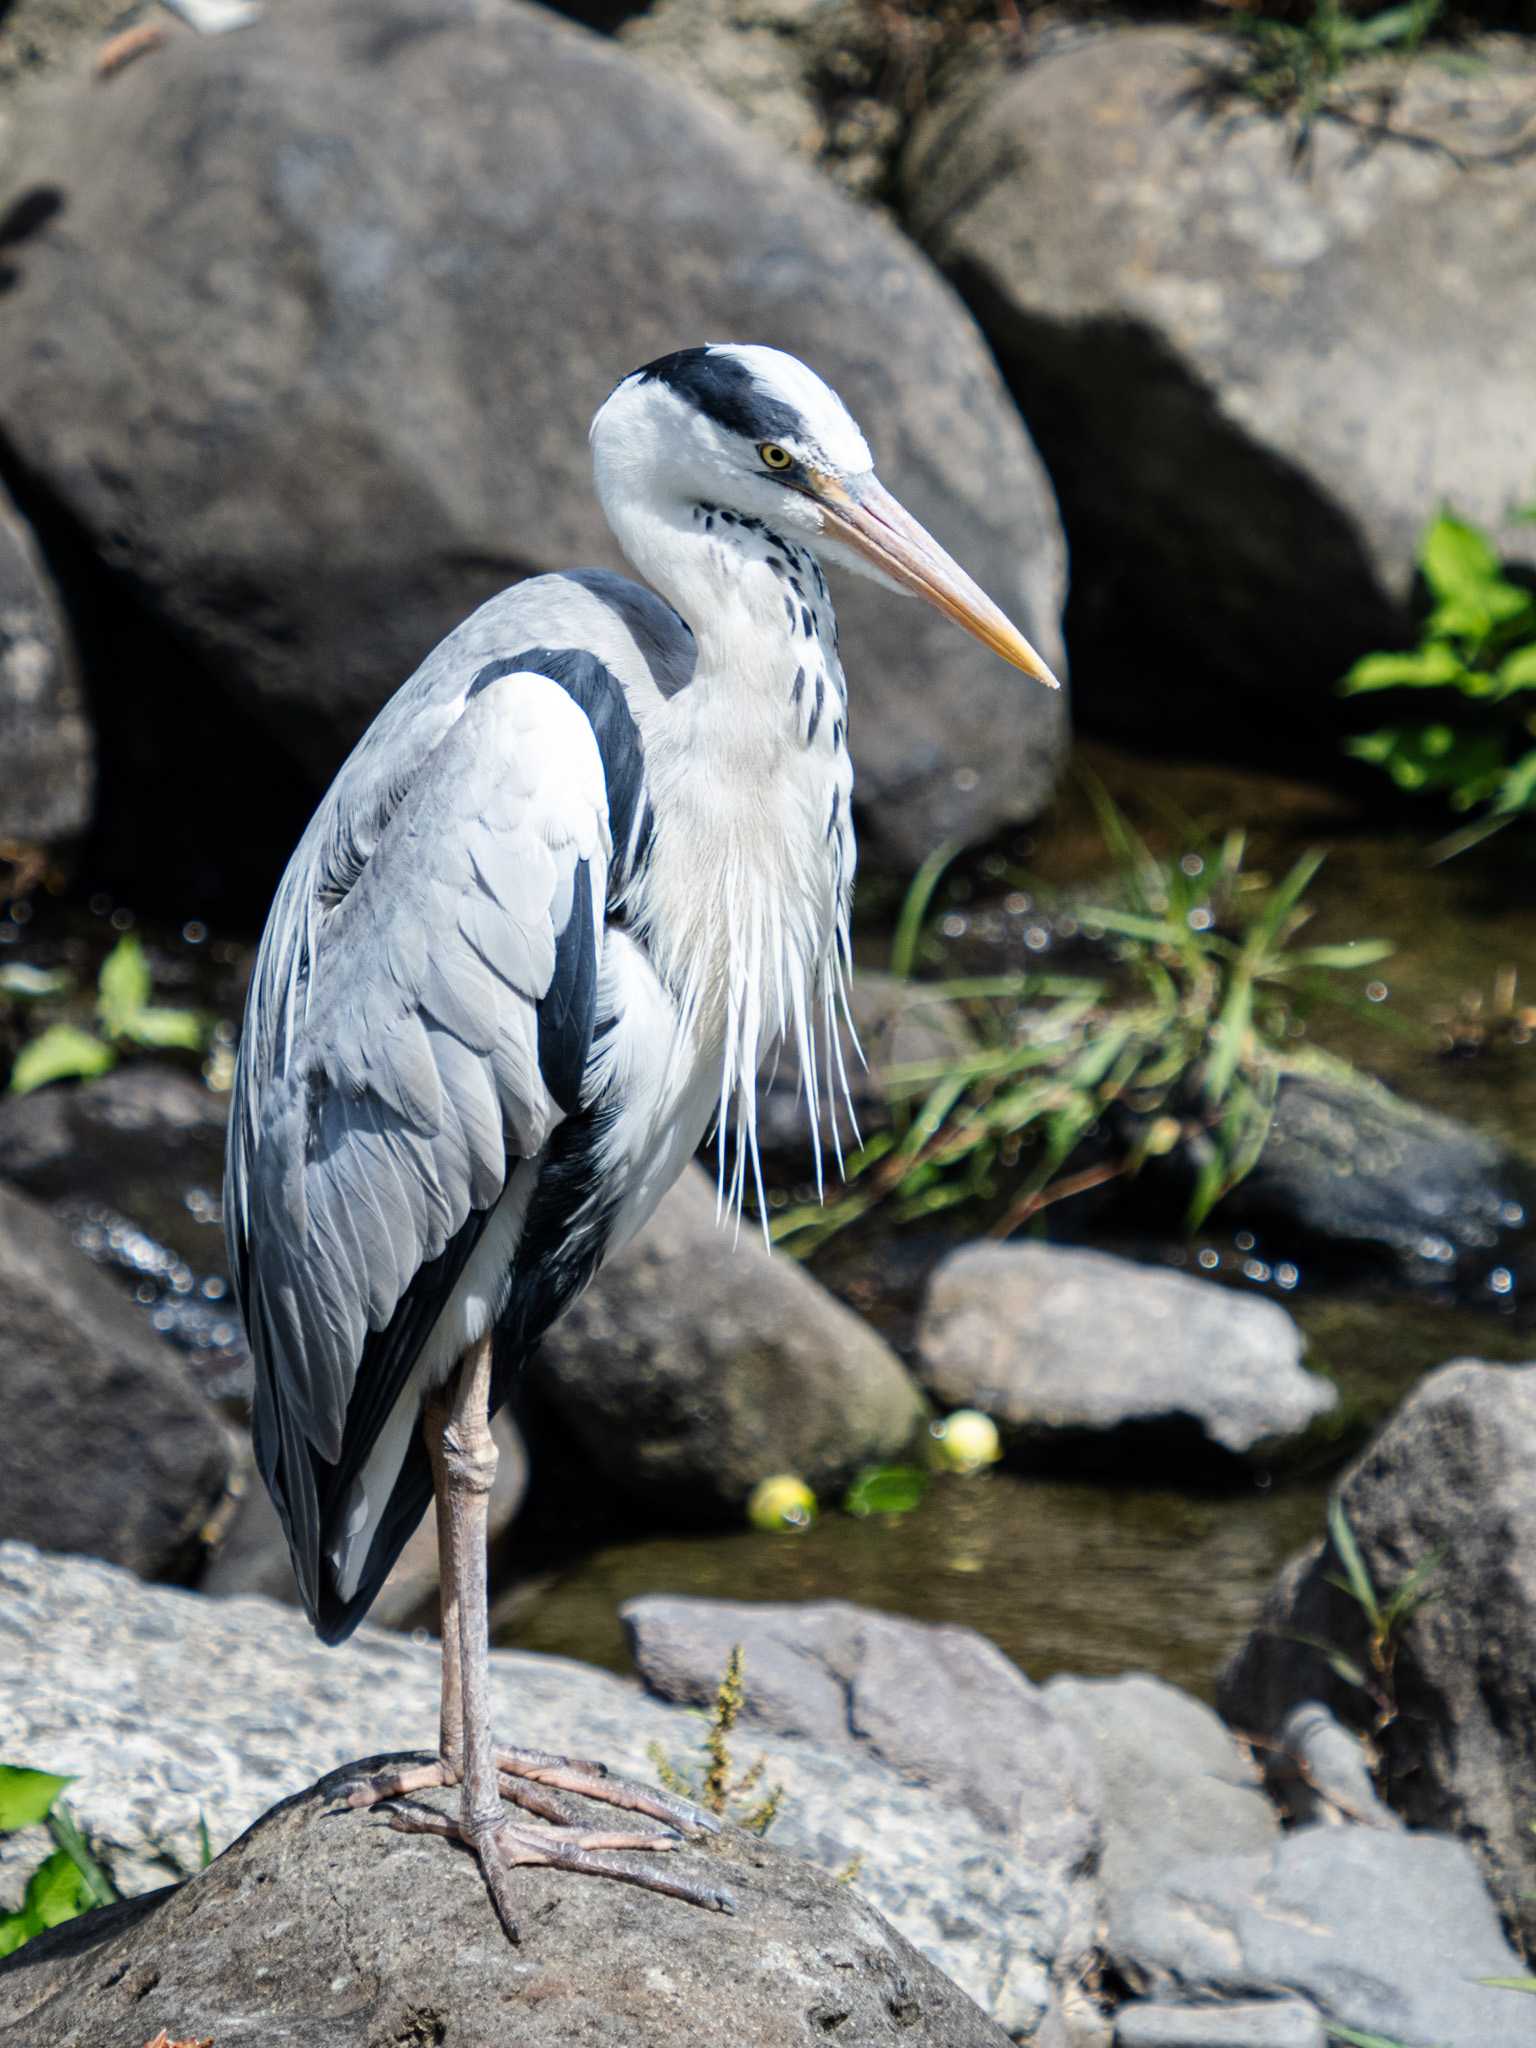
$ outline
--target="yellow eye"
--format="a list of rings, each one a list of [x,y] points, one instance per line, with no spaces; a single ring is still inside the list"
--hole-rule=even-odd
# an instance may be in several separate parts
[[[761,459],[769,469],[782,472],[792,466],[793,458],[789,451],[775,443],[759,444],[758,451]]]

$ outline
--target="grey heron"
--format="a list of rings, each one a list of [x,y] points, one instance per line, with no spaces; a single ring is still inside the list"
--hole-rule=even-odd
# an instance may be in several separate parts
[[[488,1425],[532,1347],[609,1252],[635,1234],[716,1120],[723,1199],[738,1205],[756,1160],[755,1081],[763,1059],[786,1033],[798,1043],[814,1132],[818,1086],[834,1087],[855,860],[846,689],[823,562],[861,571],[929,601],[1021,671],[1054,685],[1049,669],[1003,613],[877,481],[867,443],[837,394],[797,359],[766,346],[708,345],[669,354],[622,379],[597,414],[590,435],[600,504],[626,555],[654,589],[593,569],[535,577],[491,599],[447,637],[379,713],[323,799],[281,880],[252,973],[231,1108],[224,1209],[230,1259],[255,1361],[254,1442],[311,1622],[332,1643],[353,1631],[434,1496],[442,1573],[442,1692],[438,1761],[357,1786],[352,1804],[388,1803],[392,1825],[453,1835],[475,1851],[504,1925],[514,1928],[513,1866],[531,1863],[602,1872],[709,1905],[724,1897],[635,1858],[706,1822],[689,1807],[588,1765],[493,1743],[488,1696],[486,1505],[497,1456]],[[666,1823],[666,1831],[596,1831],[579,1824],[566,1790]],[[409,1799],[427,1785],[462,1788],[457,1820]],[[506,1798],[553,1825],[509,1819]]]

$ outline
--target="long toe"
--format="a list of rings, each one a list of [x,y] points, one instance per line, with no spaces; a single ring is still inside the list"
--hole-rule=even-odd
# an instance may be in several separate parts
[[[667,1837],[535,1830],[504,1821],[478,1835],[474,1845],[490,1880],[492,1866],[542,1866],[615,1879],[715,1911],[734,1912],[734,1900],[721,1887],[639,1861],[634,1855],[619,1852],[641,1850],[651,1854],[677,1846]],[[491,1886],[500,1907],[501,1899],[494,1881]]]
[[[571,1759],[540,1751],[515,1748],[498,1748],[494,1753],[495,1766],[503,1778],[519,1778],[656,1819],[686,1834],[712,1834],[720,1832],[720,1820],[684,1798],[613,1775],[600,1763]]]
[[[344,1799],[347,1807],[365,1809],[422,1791],[456,1785],[460,1779],[459,1771],[444,1759],[439,1758],[430,1762],[389,1771],[360,1779],[345,1789]]]

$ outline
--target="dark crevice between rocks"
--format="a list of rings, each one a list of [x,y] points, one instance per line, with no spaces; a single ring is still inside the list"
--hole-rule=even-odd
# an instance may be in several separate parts
[[[1382,588],[1354,530],[1300,470],[1254,442],[1222,414],[1218,400],[1145,325],[1125,318],[1055,319],[1021,313],[976,265],[962,259],[946,272],[986,334],[1055,485],[1073,559],[1066,623],[1078,728],[1134,746],[1318,772],[1374,795],[1375,780],[1342,753],[1341,736],[1379,721],[1379,709],[1337,698],[1335,682],[1363,650],[1402,644],[1406,621]],[[1251,508],[1240,522],[1228,515],[1233,503]]]
[[[286,746],[219,687],[209,667],[154,615],[133,578],[104,564],[80,520],[58,493],[41,480],[0,432],[0,484],[32,527],[60,595],[80,654],[82,684],[97,739],[99,770],[94,817],[74,866],[83,883],[131,888],[134,910],[178,923],[195,916],[216,927],[254,929],[265,914],[289,847],[297,843],[322,788]]]
[[[1194,1416],[1172,1412],[1128,1420],[1103,1428],[1004,1428],[1007,1463],[1014,1469],[1058,1479],[1093,1480],[1162,1488],[1175,1485],[1186,1491],[1211,1494],[1250,1490],[1257,1479],[1304,1462],[1315,1437],[1311,1431],[1268,1447],[1260,1441],[1241,1455],[1212,1440],[1205,1425]]]

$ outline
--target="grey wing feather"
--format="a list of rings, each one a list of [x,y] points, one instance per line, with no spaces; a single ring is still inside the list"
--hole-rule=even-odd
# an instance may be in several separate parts
[[[561,1114],[540,1073],[539,1012],[557,975],[559,947],[580,891],[587,946],[600,949],[609,847],[603,768],[591,727],[573,700],[544,676],[509,675],[465,702],[479,649],[460,643],[447,678],[429,663],[376,721],[320,808],[281,885],[254,974],[231,1111],[225,1225],[258,1370],[257,1435],[265,1476],[304,1449],[330,1466],[360,1464],[359,1417],[377,1434],[384,1388],[357,1388],[358,1364],[373,1336],[391,1327],[419,1274],[462,1244],[466,1226],[498,1199],[513,1155],[535,1153]],[[290,1470],[286,1488],[274,1484],[312,1611],[326,1500]],[[572,1014],[563,1028],[591,1036],[592,1016]]]

